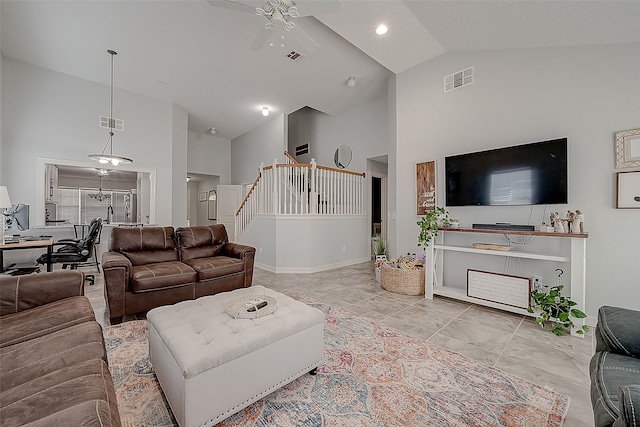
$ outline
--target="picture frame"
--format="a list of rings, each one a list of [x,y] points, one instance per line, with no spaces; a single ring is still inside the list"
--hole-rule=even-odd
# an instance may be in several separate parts
[[[206,202],[207,200],[207,192],[199,192],[198,194],[198,198],[199,202]]]
[[[435,210],[436,202],[436,165],[435,161],[430,161],[416,164],[416,180],[417,202],[417,214],[419,217]]]
[[[618,172],[616,175],[616,209],[640,209],[640,171],[629,171],[627,172]]]
[[[625,168],[640,168],[640,128],[616,132],[615,133],[615,141],[616,169]]]

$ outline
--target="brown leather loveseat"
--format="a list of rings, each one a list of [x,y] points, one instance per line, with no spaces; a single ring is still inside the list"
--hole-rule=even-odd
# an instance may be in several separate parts
[[[107,363],[102,329],[96,320],[91,304],[84,294],[84,274],[76,270],[63,270],[49,273],[0,277],[0,425],[7,427],[27,425],[32,426],[120,426],[121,422],[118,410],[114,385]]]
[[[112,325],[121,322],[124,315],[140,313],[162,305],[166,305],[234,289],[251,286],[254,266],[255,248],[248,246],[229,242],[224,224],[175,228],[169,227],[113,228],[109,239],[108,250],[102,257],[105,285],[105,296]]]

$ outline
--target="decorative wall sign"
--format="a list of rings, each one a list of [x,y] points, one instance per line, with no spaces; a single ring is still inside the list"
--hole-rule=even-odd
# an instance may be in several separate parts
[[[640,171],[634,172],[618,172],[616,177],[617,185],[616,208],[623,209],[640,209]]]
[[[416,166],[417,182],[417,215],[425,215],[429,212],[434,211],[436,204],[436,184],[435,161],[428,161],[430,162],[418,163]]]
[[[633,168],[640,167],[640,128],[617,132],[615,132],[616,168]]]

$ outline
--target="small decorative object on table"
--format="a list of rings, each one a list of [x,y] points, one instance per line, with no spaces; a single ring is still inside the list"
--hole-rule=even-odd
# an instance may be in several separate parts
[[[275,298],[265,295],[250,295],[232,301],[226,304],[225,309],[226,313],[235,319],[251,319],[261,317],[272,313],[277,309],[277,305]]]

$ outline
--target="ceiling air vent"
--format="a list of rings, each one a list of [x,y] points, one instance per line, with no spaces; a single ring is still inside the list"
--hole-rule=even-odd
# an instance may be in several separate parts
[[[286,55],[287,57],[293,61],[294,61],[303,57],[300,53],[293,51],[292,51]]]
[[[100,127],[103,128],[109,129],[113,127],[114,130],[123,131],[124,131],[124,120],[122,119],[113,118],[111,119],[113,122],[113,126],[111,126],[110,125],[110,118],[105,116],[100,116]]]
[[[461,87],[469,85],[474,83],[474,68],[473,66],[466,69],[458,71],[452,74],[445,76],[443,80],[444,84],[444,93],[446,93]]]
[[[309,153],[309,143],[307,143],[296,147],[295,150],[295,155],[296,157],[304,155]]]

